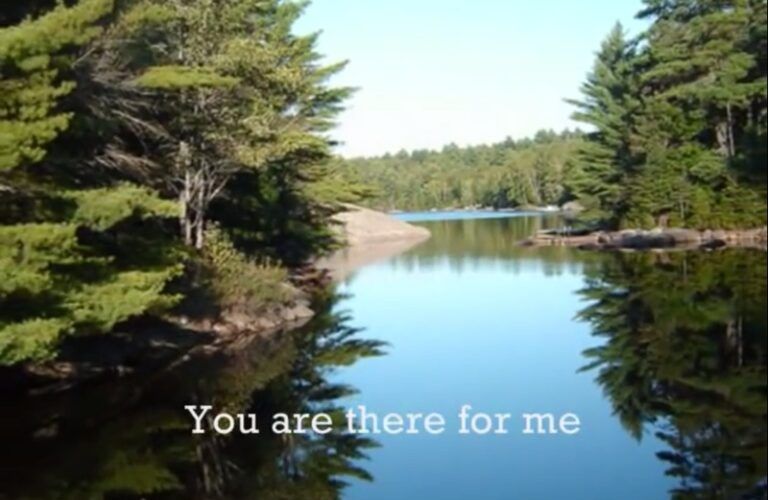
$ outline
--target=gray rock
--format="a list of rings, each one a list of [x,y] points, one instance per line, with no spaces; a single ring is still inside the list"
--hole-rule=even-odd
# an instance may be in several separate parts
[[[305,304],[299,303],[294,307],[294,311],[295,315],[298,319],[305,319],[314,316],[314,311]]]
[[[688,229],[676,228],[670,228],[665,231],[665,234],[671,238],[675,244],[684,244],[699,243],[701,240],[701,234],[697,231]]]
[[[720,240],[725,241],[727,240],[727,235],[726,231],[722,230],[715,230],[713,231],[712,232],[712,239]]]
[[[574,213],[579,213],[583,211],[584,207],[577,201],[570,201],[562,205],[561,210],[565,212]]]
[[[232,312],[223,316],[223,321],[229,324],[234,328],[238,330],[243,330],[247,329],[253,318],[246,314],[239,312]]]
[[[297,318],[293,308],[285,308],[281,313],[281,317],[286,321],[290,322],[296,320]]]

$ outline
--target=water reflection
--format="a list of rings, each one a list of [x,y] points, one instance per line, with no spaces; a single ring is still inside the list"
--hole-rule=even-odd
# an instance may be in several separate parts
[[[262,428],[260,435],[191,435],[191,417],[182,409],[185,404],[211,404],[219,411],[257,413],[260,422],[268,422],[274,412],[303,413],[323,412],[339,417],[342,411],[337,400],[356,391],[351,387],[328,380],[335,367],[350,365],[363,357],[382,355],[380,342],[361,339],[344,314],[332,312],[335,299],[329,299],[321,308],[322,313],[301,330],[264,341],[249,341],[230,350],[201,355],[148,379],[114,381],[67,392],[24,400],[13,407],[13,418],[4,424],[0,434],[4,449],[0,459],[0,498],[19,499],[181,498],[338,499],[350,478],[370,480],[368,472],[359,466],[366,450],[376,445],[374,441],[337,430],[326,435],[295,435],[287,439]]]
[[[540,230],[562,227],[562,218],[556,215],[499,217],[498,219],[476,218],[421,221],[415,223],[429,229],[432,235],[430,239],[409,252],[399,256],[392,261],[393,268],[407,271],[439,269],[447,267],[456,272],[492,266],[500,272],[519,273],[523,271],[541,271],[545,276],[580,273],[583,262],[595,259],[597,254],[584,252],[561,246],[556,247],[528,248],[520,246],[520,242]]]
[[[651,431],[668,447],[656,455],[667,465],[666,473],[678,481],[670,496],[677,499],[749,499],[766,498],[766,331],[766,261],[764,252],[727,251],[711,253],[618,254],[604,260],[587,271],[587,285],[581,293],[590,303],[579,315],[592,325],[595,335],[603,339],[603,343],[584,352],[590,363],[584,368],[597,370],[597,381],[603,388],[623,426],[638,439]]]

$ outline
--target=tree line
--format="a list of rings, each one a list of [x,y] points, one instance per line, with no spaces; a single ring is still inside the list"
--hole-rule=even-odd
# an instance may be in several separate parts
[[[647,30],[630,39],[618,23],[600,46],[593,68],[581,88],[581,98],[568,101],[577,108],[572,118],[586,125],[586,132],[574,138],[565,133],[547,145],[543,131],[521,149],[511,142],[460,149],[450,145],[439,152],[418,151],[346,162],[351,176],[370,183],[380,193],[373,199],[374,206],[402,209],[444,208],[480,205],[499,208],[577,200],[586,209],[581,219],[607,228],[673,226],[704,228],[754,227],[766,224],[766,139],[768,109],[766,104],[767,16],[766,0],[646,0],[638,17],[649,22]]]
[[[540,130],[534,137],[516,140],[509,138],[495,144],[464,147],[450,144],[437,151],[428,150],[402,151],[377,157],[348,159],[343,161],[341,168],[350,182],[357,182],[372,187],[367,203],[375,207],[388,210],[414,210],[475,207],[506,208],[560,204],[569,199],[568,180],[571,176],[572,160],[582,141],[582,132],[566,130],[559,133],[549,130]]]
[[[36,0],[4,2],[0,23],[0,366],[52,359],[67,338],[114,331],[131,318],[175,311],[194,300],[218,307],[253,311],[291,296],[287,269],[335,245],[328,223],[337,199],[354,199],[354,189],[346,189],[328,165],[333,141],[326,136],[351,89],[331,86],[328,82],[345,64],[324,65],[314,47],[318,35],[298,36],[292,28],[304,5],[276,0],[84,0],[65,2]]]

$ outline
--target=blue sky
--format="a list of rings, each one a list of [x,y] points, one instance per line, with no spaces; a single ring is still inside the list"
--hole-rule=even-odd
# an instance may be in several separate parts
[[[508,135],[517,138],[529,136],[542,128],[559,129],[576,126],[569,118],[571,107],[562,100],[568,97],[578,97],[578,88],[589,69],[601,40],[618,19],[633,36],[643,25],[633,17],[641,7],[641,0],[314,0],[296,27],[299,34],[322,30],[318,49],[331,61],[349,59],[348,68],[333,83],[361,88],[341,116],[334,137],[343,142],[337,152],[345,156],[371,155],[422,148],[437,149],[451,142],[461,145],[498,142]]]

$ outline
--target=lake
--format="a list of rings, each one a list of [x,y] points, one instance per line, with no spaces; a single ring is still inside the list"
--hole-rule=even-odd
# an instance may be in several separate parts
[[[399,214],[431,230],[432,238],[400,255],[357,269],[316,305],[319,314],[307,327],[230,352],[201,357],[146,379],[108,382],[35,398],[4,411],[0,436],[5,447],[0,464],[0,498],[109,498],[424,499],[567,499],[764,498],[766,494],[766,267],[765,252],[732,250],[718,252],[598,253],[561,247],[523,248],[515,243],[539,229],[559,226],[558,215],[524,214]],[[446,417],[446,432],[439,434],[280,436],[271,433],[191,436],[186,404],[209,404],[232,411],[245,410],[265,419],[277,412],[326,412],[339,422],[345,409],[362,405],[376,413],[438,412]],[[464,404],[476,412],[511,414],[507,434],[458,434],[457,412]],[[576,414],[581,424],[577,434],[522,434],[524,413]]]
[[[578,435],[522,435],[520,422],[509,435],[382,436],[366,467],[376,480],[371,483],[354,483],[347,498],[366,500],[399,498],[483,499],[663,499],[684,482],[711,498],[727,498],[756,486],[757,495],[764,491],[765,468],[756,461],[765,455],[765,382],[748,375],[753,370],[765,374],[765,276],[764,253],[637,255],[592,254],[564,248],[523,249],[513,244],[539,229],[558,225],[556,216],[485,214],[403,214],[402,218],[430,228],[433,238],[404,255],[362,269],[344,283],[340,290],[351,297],[342,304],[368,336],[386,341],[388,354],[341,371],[337,376],[361,390],[355,402],[381,412],[435,411],[454,416],[462,404],[470,404],[479,411],[520,413],[533,411],[578,414],[583,425]],[[734,451],[734,463],[754,453],[757,459],[743,470],[725,459],[699,464],[693,446],[699,434],[714,432],[736,408],[752,412],[730,432],[745,428],[758,439],[739,451],[739,433],[723,438]],[[639,361],[616,352],[595,370],[578,371],[604,353],[583,354],[607,342],[628,351],[670,349],[665,335],[681,335],[680,342],[691,340],[690,357],[672,350]],[[687,471],[678,471],[680,478],[664,475],[681,456],[656,455],[670,452],[669,437],[654,434],[675,426],[675,403],[686,407],[680,421],[697,425],[684,446]],[[729,323],[738,318],[744,359],[728,368],[727,338]],[[746,383],[744,400],[730,402],[728,383]],[[598,300],[603,302],[589,314],[593,321],[577,321],[578,313]],[[647,314],[632,332],[623,332],[634,312]],[[623,293],[629,297],[624,314],[613,308]],[[592,335],[598,325],[609,325],[617,330]],[[724,469],[717,478],[706,477],[718,465]],[[621,396],[645,409],[626,408]],[[630,362],[650,364],[635,372]],[[714,438],[701,436],[701,446],[710,445]],[[736,293],[751,285],[752,293]]]

